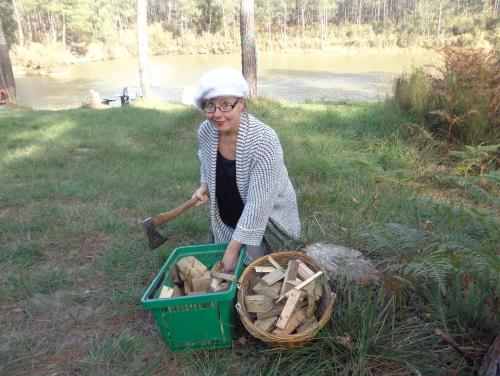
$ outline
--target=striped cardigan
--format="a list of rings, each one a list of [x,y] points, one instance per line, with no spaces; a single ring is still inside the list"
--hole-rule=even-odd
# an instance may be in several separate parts
[[[208,186],[211,221],[215,242],[224,243],[234,239],[242,244],[260,246],[264,235],[271,232],[275,239],[298,238],[300,234],[300,224],[295,193],[283,160],[283,152],[277,134],[268,126],[244,111],[241,115],[236,144],[236,176],[237,186],[244,205],[242,214],[234,230],[223,223],[219,214],[215,190],[216,186],[216,164],[219,135],[219,131],[207,120],[201,124],[198,131],[199,145],[198,157],[201,163],[201,182],[206,182]]]

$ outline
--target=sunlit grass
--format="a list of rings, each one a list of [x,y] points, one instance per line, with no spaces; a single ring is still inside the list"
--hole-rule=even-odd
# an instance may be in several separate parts
[[[431,143],[407,136],[407,119],[388,105],[359,103],[288,105],[261,98],[250,105],[251,112],[273,127],[280,136],[290,177],[297,192],[303,233],[295,248],[320,240],[357,248],[372,258],[391,283],[368,287],[335,280],[332,286],[339,296],[333,319],[320,333],[317,340],[306,347],[291,351],[270,350],[254,338],[234,349],[174,355],[167,350],[151,315],[140,307],[139,298],[172,249],[177,246],[210,243],[210,224],[207,206],[192,209],[160,230],[169,236],[165,246],[151,253],[142,230],[136,226],[137,219],[173,208],[188,199],[199,182],[196,130],[203,118],[193,109],[178,105],[148,102],[139,107],[93,110],[85,109],[56,111],[3,110],[0,114],[0,296],[0,373],[11,375],[61,373],[150,375],[157,373],[187,375],[210,374],[261,375],[328,375],[429,373],[436,369],[456,370],[449,364],[472,368],[432,334],[435,325],[448,330],[459,339],[475,338],[473,345],[480,349],[489,338],[488,330],[499,318],[490,310],[498,292],[487,283],[498,278],[493,267],[489,277],[483,271],[496,262],[493,250],[498,249],[500,228],[492,199],[443,180],[452,178],[449,169],[438,162]],[[437,254],[450,257],[465,268],[456,273],[469,273],[463,281],[449,280],[437,271],[429,273],[424,264]],[[443,282],[454,302],[443,300],[439,286],[428,285],[426,280]],[[459,206],[448,193],[451,185],[462,200]],[[349,336],[356,346],[348,348],[337,338]],[[474,294],[458,295],[467,280]],[[236,328],[236,338],[247,335],[241,325]],[[474,315],[473,307],[481,307],[482,315]],[[441,199],[429,199],[429,192],[435,192]]]

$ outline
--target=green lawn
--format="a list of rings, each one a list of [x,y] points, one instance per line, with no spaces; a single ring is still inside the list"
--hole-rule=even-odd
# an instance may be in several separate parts
[[[1,110],[0,118],[0,375],[50,374],[127,375],[173,374],[178,375],[300,375],[443,374],[460,370],[468,375],[478,363],[467,362],[432,332],[439,327],[467,349],[479,361],[499,325],[499,264],[500,234],[498,182],[490,181],[487,190],[481,188],[473,178],[457,180],[443,160],[438,145],[389,105],[356,103],[287,105],[262,99],[250,105],[251,112],[276,130],[283,145],[287,167],[298,196],[303,233],[295,248],[317,241],[327,241],[359,249],[376,263],[384,275],[377,286],[356,285],[344,280],[331,281],[338,298],[332,320],[308,347],[291,351],[268,350],[262,343],[249,337],[247,344],[235,343],[234,349],[173,355],[163,343],[152,316],[139,305],[141,295],[172,249],[178,246],[210,242],[208,207],[194,208],[161,229],[170,239],[160,250],[151,252],[136,219],[170,209],[189,199],[199,181],[196,130],[203,117],[183,105],[147,104],[122,108],[55,111]],[[353,348],[344,346],[338,336],[351,336]],[[246,334],[241,324],[236,329],[235,339]]]

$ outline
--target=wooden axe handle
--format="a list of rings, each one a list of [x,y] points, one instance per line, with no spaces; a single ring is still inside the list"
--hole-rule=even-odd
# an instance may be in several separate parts
[[[198,201],[198,198],[194,197],[184,203],[178,207],[170,211],[159,214],[152,218],[152,221],[155,227],[157,227],[169,221],[195,205]]]

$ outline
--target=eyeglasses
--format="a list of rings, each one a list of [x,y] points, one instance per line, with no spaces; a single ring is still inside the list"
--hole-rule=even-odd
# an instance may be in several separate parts
[[[220,106],[215,106],[214,104],[210,103],[204,105],[203,110],[206,113],[214,113],[218,109],[222,112],[228,112],[232,111],[241,98],[238,98],[234,104],[227,104],[225,103]]]

